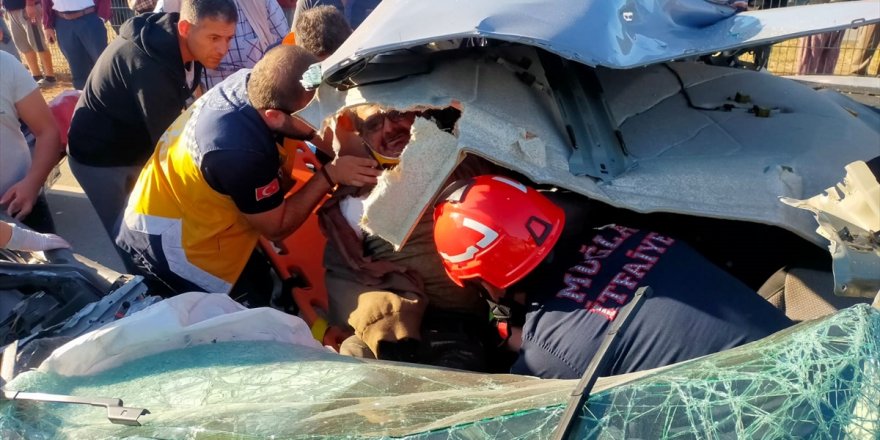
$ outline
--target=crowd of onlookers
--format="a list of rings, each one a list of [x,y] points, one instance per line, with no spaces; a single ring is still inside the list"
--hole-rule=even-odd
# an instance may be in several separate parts
[[[33,170],[40,164],[58,163],[66,146],[53,141],[56,135],[39,130],[42,125],[34,119],[38,113],[45,121],[52,122],[36,87],[52,86],[58,82],[49,45],[58,45],[69,66],[74,90],[84,90],[89,75],[108,46],[105,23],[110,17],[111,0],[2,0],[0,27],[0,50],[10,57],[4,59],[3,85],[4,117],[4,144],[0,151],[3,163],[0,167],[0,194],[5,212],[44,232],[52,231],[51,220],[43,198],[36,185],[29,185],[27,195],[21,189],[25,176],[34,181],[48,169]],[[229,34],[235,36],[207,58],[196,60],[203,69],[196,68],[188,61],[184,74],[193,89],[180,92],[187,99],[205,92],[236,71],[245,68],[252,68],[267,50],[276,45],[295,28],[291,22],[306,10],[317,9],[304,21],[299,44],[310,44],[322,59],[336,48],[377,4],[379,0],[312,1],[274,0],[241,1],[231,1],[236,16]],[[150,110],[150,101],[172,100],[171,94],[145,93],[139,117],[150,127],[150,137],[139,140],[139,131],[128,133],[126,140],[147,145],[143,150],[151,150],[157,139],[179,112],[172,111],[164,115],[144,113]],[[128,6],[136,16],[124,24],[119,22],[120,39],[126,39],[124,33],[130,33],[140,17],[162,12],[181,12],[181,0],[128,0]],[[89,126],[77,123],[74,132],[88,136]],[[142,64],[131,68],[146,78]],[[25,143],[30,138],[30,154],[25,154]],[[113,221],[101,216],[110,231]],[[338,14],[321,7],[327,5],[337,8]],[[102,214],[103,201],[93,200]],[[68,121],[59,121],[66,131]],[[110,112],[125,111],[115,106]],[[193,75],[198,75],[197,84],[193,84]],[[83,136],[74,135],[74,143]]]
[[[126,203],[134,183],[163,133],[196,97],[206,93],[237,71],[252,69],[268,50],[286,41],[295,42],[320,59],[328,57],[377,4],[379,0],[313,1],[299,3],[283,0],[130,0],[129,7],[137,14],[119,26],[118,36],[108,44],[105,22],[110,16],[110,0],[2,0],[4,20],[0,20],[0,86],[2,90],[0,164],[0,206],[5,214],[27,224],[33,231],[3,223],[3,246],[23,250],[41,250],[47,246],[68,246],[63,239],[46,239],[55,229],[42,188],[53,169],[66,154],[72,171],[91,202],[111,240],[115,239]],[[57,82],[48,45],[58,44],[70,67],[73,85],[79,95],[75,112],[70,105],[50,109],[39,89]],[[128,271],[137,271],[129,256],[123,255]]]
[[[108,0],[2,0],[0,14],[5,19],[0,21],[0,49],[16,57],[20,54],[38,85],[49,86],[57,82],[49,45],[57,44],[69,66],[75,89],[81,89],[88,74],[101,52],[108,44],[104,23],[113,20],[113,27],[118,29],[122,25],[120,18],[128,14],[111,13],[111,8],[121,8]],[[240,67],[253,67],[260,50],[278,41],[288,33],[301,11],[328,4],[338,9],[354,29],[378,4],[379,0],[302,0],[297,5],[297,0],[259,0],[255,2],[235,2],[242,18],[237,27],[236,40],[222,65],[207,74],[204,80],[208,86],[215,84]],[[132,14],[179,11],[181,0],[126,0]],[[259,42],[256,48],[252,47],[255,40]]]

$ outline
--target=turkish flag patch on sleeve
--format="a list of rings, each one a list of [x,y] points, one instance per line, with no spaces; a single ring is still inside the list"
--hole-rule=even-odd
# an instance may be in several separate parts
[[[255,189],[256,200],[259,201],[270,197],[276,193],[280,190],[280,184],[278,179],[273,179],[271,182],[264,186]]]

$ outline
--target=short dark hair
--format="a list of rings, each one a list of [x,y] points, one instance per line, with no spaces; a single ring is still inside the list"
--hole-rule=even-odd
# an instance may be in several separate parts
[[[255,65],[248,80],[247,89],[249,100],[252,106],[258,109],[276,109],[292,112],[299,110],[298,108],[289,108],[302,100],[306,92],[300,81],[310,66],[318,61],[316,56],[304,48],[297,46],[280,45],[268,51]]]
[[[228,23],[237,23],[238,19],[238,15],[236,6],[233,0],[183,0],[181,4],[180,17],[192,23],[196,23],[202,19],[209,18],[221,20]]]
[[[342,13],[333,6],[324,5],[305,10],[299,16],[294,26],[296,44],[302,46],[317,56],[323,58],[328,56],[337,50],[352,32],[351,28]]]

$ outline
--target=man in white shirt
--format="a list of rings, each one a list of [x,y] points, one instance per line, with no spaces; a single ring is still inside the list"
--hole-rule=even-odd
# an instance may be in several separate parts
[[[42,0],[44,10],[43,21],[45,35],[50,44],[54,43],[57,39],[59,46],[70,67],[74,88],[78,90],[82,89],[91,70],[101,53],[107,45],[107,33],[104,22],[110,18],[110,0]],[[27,0],[28,6],[32,6],[36,0]]]

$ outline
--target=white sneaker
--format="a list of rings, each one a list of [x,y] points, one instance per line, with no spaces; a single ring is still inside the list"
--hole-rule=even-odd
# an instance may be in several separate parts
[[[55,86],[53,85],[57,84],[57,80],[54,76],[50,77],[44,76],[44,77],[37,81],[37,85],[41,88],[45,88]]]

